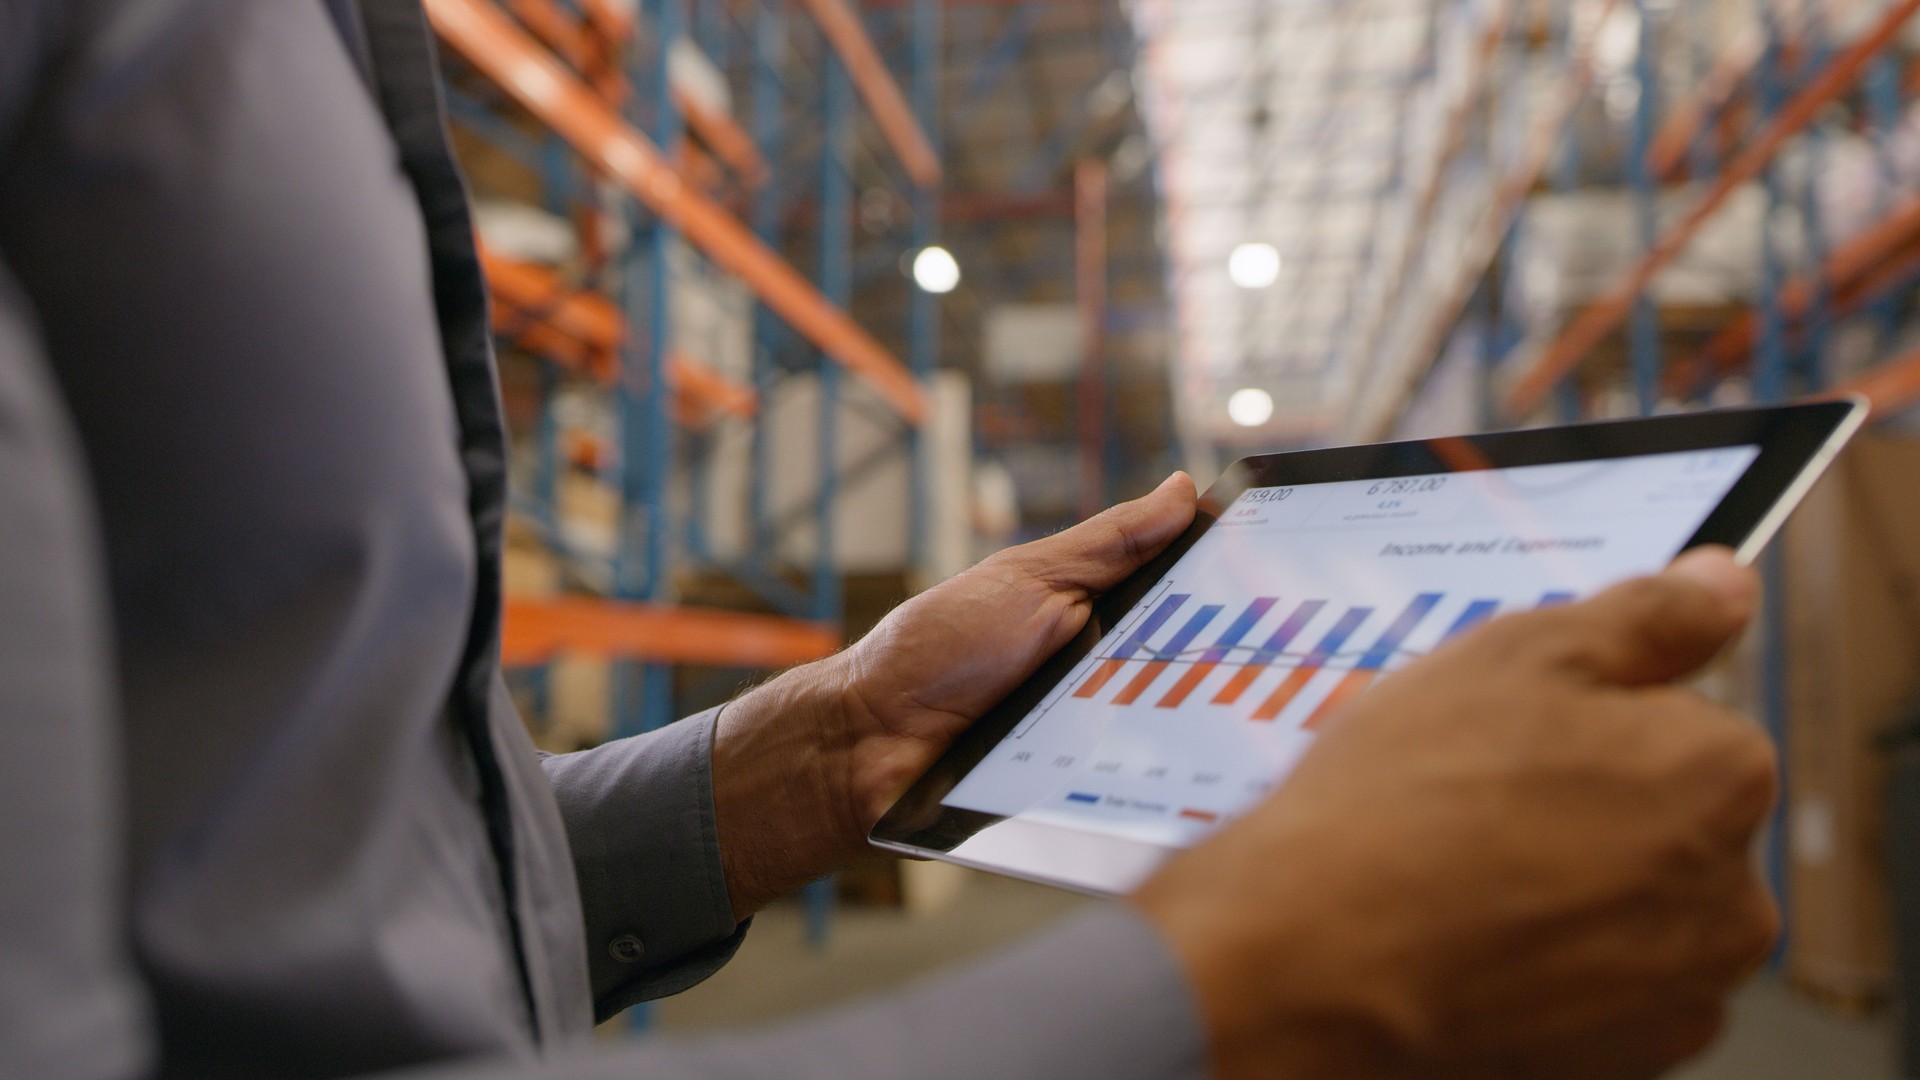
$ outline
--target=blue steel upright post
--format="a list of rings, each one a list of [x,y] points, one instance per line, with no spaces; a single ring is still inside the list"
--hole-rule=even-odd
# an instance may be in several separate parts
[[[769,420],[779,371],[776,360],[782,341],[781,323],[761,304],[755,304],[752,358],[753,385],[760,407],[760,418],[753,428],[751,453],[754,464],[749,480],[750,562],[771,564],[775,539],[769,488],[774,452]],[[786,29],[784,5],[775,1],[763,4],[754,26],[752,75],[753,137],[764,161],[779,163],[785,150],[784,106],[780,73]],[[769,175],[752,197],[751,224],[757,237],[775,251],[780,249],[779,214],[782,206],[777,172]]]
[[[1657,65],[1655,13],[1647,0],[1635,0],[1634,8],[1639,18],[1639,38],[1634,67],[1638,93],[1632,118],[1628,168],[1633,207],[1642,258],[1653,250],[1658,232],[1658,193],[1648,157],[1656,121]],[[1639,414],[1650,415],[1658,404],[1662,365],[1659,312],[1650,285],[1635,298],[1631,312],[1629,330],[1632,379]]]
[[[912,98],[916,117],[938,155],[941,149],[938,87],[941,39],[941,5],[939,0],[913,0],[911,15]],[[919,573],[928,565],[929,533],[929,501],[933,478],[930,474],[926,425],[911,425],[908,434],[910,450],[909,519],[907,563],[910,572]],[[939,333],[937,297],[915,284],[910,287],[909,367],[923,390],[929,390],[938,363]],[[913,213],[911,248],[915,254],[940,241],[940,187],[915,185],[912,195]]]
[[[1826,266],[1829,253],[1827,231],[1822,220],[1819,177],[1825,172],[1828,138],[1825,125],[1817,121],[1806,130],[1799,208],[1805,239],[1802,268],[1813,284],[1808,303],[1800,318],[1802,330],[1798,347],[1789,363],[1800,379],[1799,393],[1816,392],[1824,386],[1824,363],[1832,315],[1832,289]],[[1822,70],[1831,60],[1832,50],[1824,19],[1816,9],[1808,11],[1802,36],[1804,50],[1810,55],[1809,70]]]
[[[652,216],[631,235],[624,261],[622,296],[628,326],[645,332],[630,334],[623,350],[619,391],[622,489],[616,591],[621,598],[658,602],[668,597],[671,533],[667,503],[673,467],[673,423],[667,378],[671,340],[670,294],[675,230],[659,217]],[[635,119],[665,155],[671,155],[682,137],[681,120],[673,100],[668,62],[671,48],[681,33],[684,0],[648,0],[654,48],[649,65],[630,73],[634,94]],[[616,731],[620,736],[655,728],[673,720],[672,670],[664,664],[641,663],[638,672],[638,702],[624,688],[632,686],[633,664],[622,664]]]
[[[1784,202],[1780,167],[1776,162],[1766,172],[1767,207],[1762,231],[1761,320],[1752,376],[1753,396],[1761,403],[1779,402],[1786,396],[1789,358],[1781,293],[1784,273],[1774,231]],[[1776,545],[1761,559],[1764,593],[1761,626],[1761,708],[1763,725],[1781,748],[1787,745],[1789,719],[1786,706],[1784,571]],[[1785,956],[1791,932],[1791,899],[1786,872],[1788,854],[1785,823],[1788,815],[1787,758],[1779,754],[1781,796],[1768,823],[1765,846],[1767,878],[1781,910],[1783,931],[1774,954],[1775,963]],[[1765,6],[1766,40],[1759,71],[1760,123],[1764,125],[1777,115],[1785,99],[1784,40],[1772,5]]]
[[[821,121],[824,132],[820,169],[819,258],[820,290],[827,300],[844,310],[850,307],[853,195],[850,169],[851,89],[848,74],[838,56],[829,48],[822,52]],[[838,364],[822,352],[818,354],[817,477],[815,516],[815,563],[812,576],[813,617],[822,623],[837,624],[842,621],[843,606],[836,548],[835,515],[838,491],[838,427],[842,374]],[[809,884],[805,891],[808,938],[817,945],[825,943],[837,886],[833,877]]]

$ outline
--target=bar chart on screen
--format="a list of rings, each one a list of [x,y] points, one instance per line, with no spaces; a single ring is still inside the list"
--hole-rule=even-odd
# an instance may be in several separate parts
[[[1239,602],[1239,612],[1203,645],[1201,639],[1234,604],[1198,602],[1189,594],[1165,590],[1117,647],[1093,657],[1094,668],[1071,689],[1075,699],[1163,710],[1179,709],[1191,699],[1226,708],[1257,722],[1274,722],[1299,702],[1314,702],[1299,720],[1308,729],[1318,729],[1335,709],[1366,689],[1378,676],[1411,660],[1445,642],[1502,612],[1569,602],[1574,594],[1556,589],[1514,604],[1483,597],[1451,598],[1440,592],[1417,593],[1388,620],[1373,605],[1336,605],[1324,597],[1285,602],[1283,597],[1258,597]],[[1272,626],[1263,639],[1253,632],[1271,620]],[[1274,684],[1249,694],[1263,679]],[[1183,623],[1174,620],[1183,610],[1191,612]],[[1307,693],[1321,682],[1323,694]]]

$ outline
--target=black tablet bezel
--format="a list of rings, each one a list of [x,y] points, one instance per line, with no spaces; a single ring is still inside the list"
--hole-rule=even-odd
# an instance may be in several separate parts
[[[1093,839],[1095,834],[943,805],[942,800],[1160,580],[1241,493],[1250,488],[1377,479],[1607,459],[1750,445],[1760,447],[1759,455],[1683,547],[1723,544],[1749,562],[1866,416],[1864,402],[1850,398],[1796,405],[1728,410],[1268,455],[1239,460],[1201,497],[1195,523],[1166,550],[1116,588],[1096,600],[1087,627],[959,738],[883,817],[869,837],[876,846],[917,855],[951,859],[955,848],[995,825],[1019,823],[1025,845],[1046,844],[1051,833],[1066,845],[1105,844],[1127,869],[1114,872],[1053,873],[1030,866],[954,858],[990,870],[1096,893],[1118,891],[1147,851],[1167,851],[1131,842]]]

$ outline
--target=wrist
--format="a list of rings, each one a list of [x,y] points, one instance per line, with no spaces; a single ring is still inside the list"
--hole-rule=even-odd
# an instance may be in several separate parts
[[[769,902],[834,869],[864,850],[864,829],[848,792],[847,681],[840,656],[792,670],[742,696],[722,709],[714,736],[712,767],[716,823],[723,865],[736,918],[743,918]]]

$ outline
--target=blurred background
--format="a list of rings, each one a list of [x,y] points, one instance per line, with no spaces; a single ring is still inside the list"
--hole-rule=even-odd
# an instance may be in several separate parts
[[[1920,669],[1920,459],[1906,411],[1920,396],[1920,20],[1920,0],[426,0],[443,45],[455,139],[475,193],[515,449],[505,652],[515,691],[542,746],[562,751],[662,725],[855,638],[901,599],[1002,546],[1059,529],[1184,467],[1204,484],[1244,453],[1856,392],[1874,402],[1876,426],[1804,509],[1768,564],[1769,616],[1706,685],[1772,728],[1785,745],[1790,795],[1760,855],[1788,906],[1790,934],[1776,965],[1740,999],[1731,1038],[1695,1076],[1902,1076],[1899,927],[1914,869],[1896,838],[1918,836],[1907,716]],[[764,916],[736,964],[706,986],[622,1022],[684,1028],[759,1019],[874,990],[1040,926],[1078,900],[941,866],[873,861]]]

